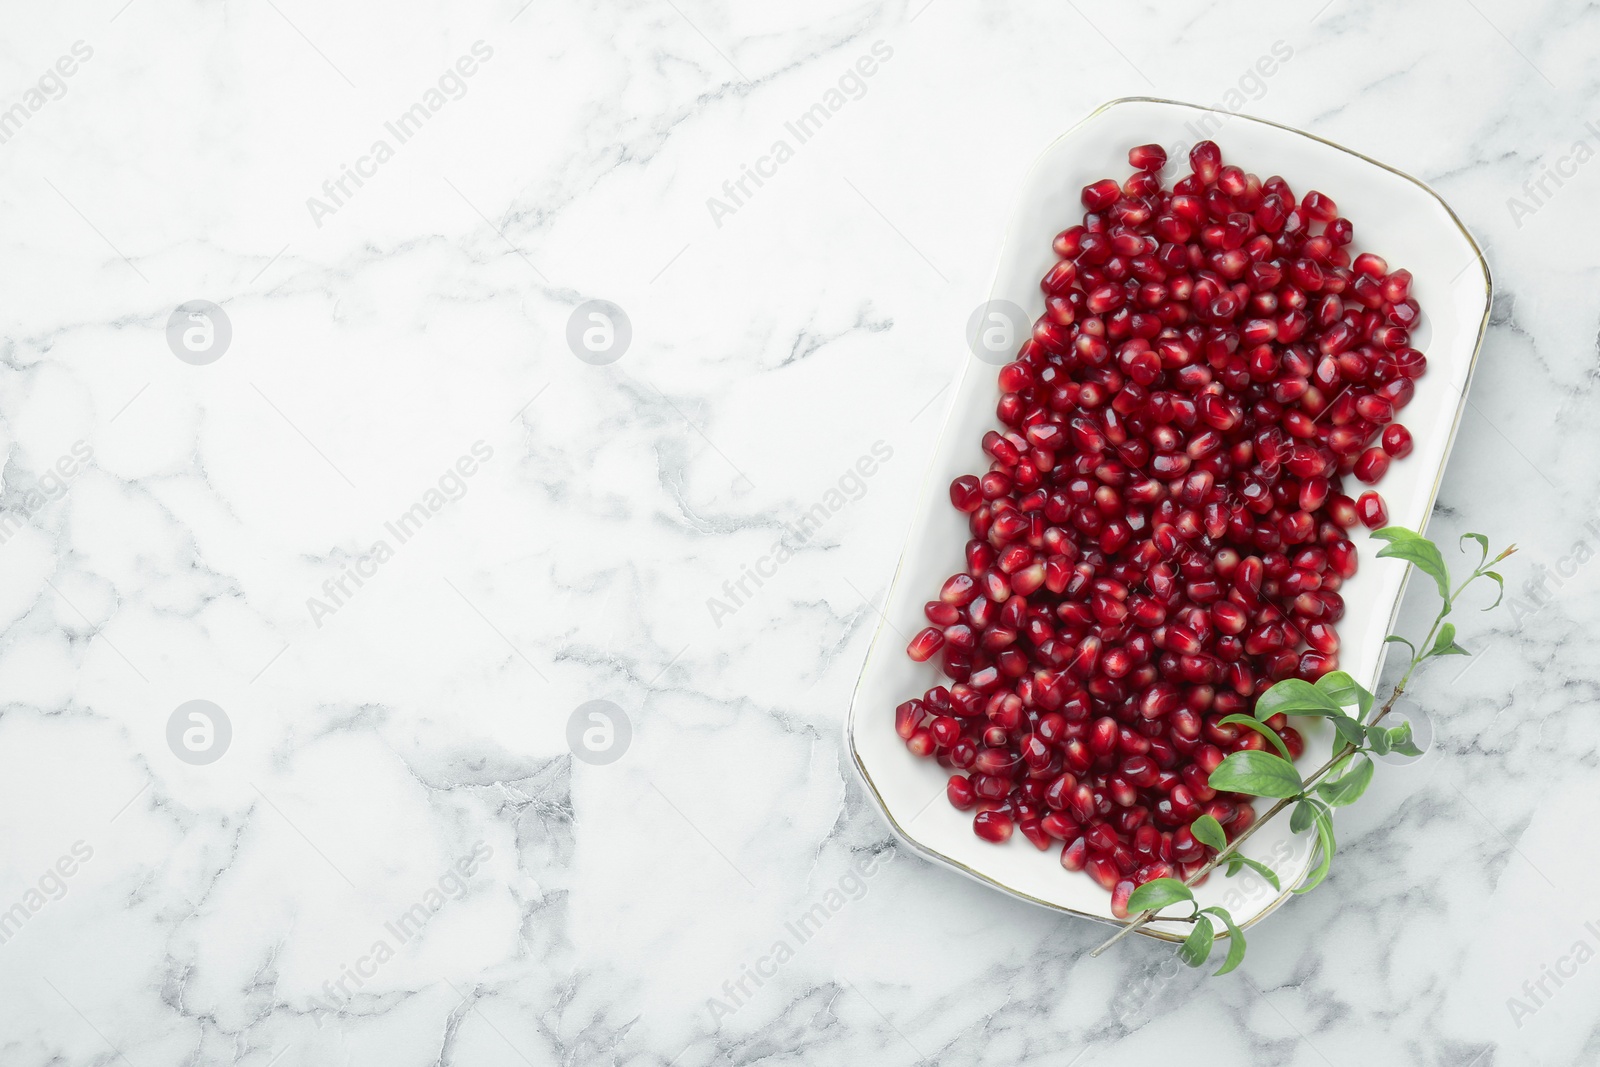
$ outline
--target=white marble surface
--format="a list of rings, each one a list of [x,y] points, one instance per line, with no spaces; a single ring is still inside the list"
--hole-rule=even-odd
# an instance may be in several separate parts
[[[1600,13],[1552,3],[1110,5],[850,4],[717,6],[702,0],[317,6],[300,0],[110,0],[7,11],[0,113],[3,525],[0,547],[0,911],[22,905],[0,950],[0,1064],[12,1065],[849,1064],[1589,1064],[1600,1060],[1600,962],[1529,991],[1582,940],[1600,949],[1596,694],[1597,566],[1571,562],[1579,538],[1600,550],[1600,453],[1594,443],[1600,125]],[[1035,910],[897,851],[843,760],[840,725],[916,491],[1018,178],[1043,145],[1105,99],[1139,93],[1221,104],[1310,129],[1431,181],[1487,247],[1498,288],[1493,324],[1431,529],[1445,542],[1471,528],[1524,547],[1506,569],[1521,604],[1463,621],[1473,661],[1430,669],[1411,708],[1432,719],[1435,747],[1413,768],[1388,770],[1343,824],[1336,874],[1252,933],[1250,962],[1232,978],[1173,975],[1167,948],[1142,940],[1090,961],[1102,930]],[[891,453],[811,541],[729,615],[707,607],[879,441]],[[575,359],[564,338],[573,308],[595,298],[626,309],[633,342],[608,366]],[[572,758],[568,715],[589,700],[612,700],[632,722],[632,745],[609,766]],[[223,306],[233,340],[208,366],[175,359],[164,334],[174,307],[195,299]],[[181,762],[166,739],[173,709],[199,698],[225,709],[233,738],[213,764]],[[819,102],[840,106],[804,144],[785,126]],[[417,103],[438,105],[404,143],[385,127]],[[384,526],[420,502],[427,518],[404,544]],[[1278,41],[1293,53],[1268,80],[1245,75]],[[803,943],[786,926],[820,902],[828,921]],[[871,76],[828,95],[876,47]],[[745,164],[771,175],[727,200]],[[1414,628],[1430,606],[1417,586],[1404,615]],[[331,200],[346,165],[367,175]],[[1537,602],[1522,586],[1552,572]]]

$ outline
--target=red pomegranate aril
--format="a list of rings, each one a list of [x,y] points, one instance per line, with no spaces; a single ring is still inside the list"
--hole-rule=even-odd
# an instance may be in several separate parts
[[[1058,811],[1063,811],[1068,808],[1072,801],[1073,794],[1077,787],[1077,778],[1072,773],[1065,773],[1053,779],[1046,789],[1044,795],[1044,800],[1047,806]]]
[[[977,509],[982,500],[979,479],[971,475],[964,475],[952,481],[950,488],[951,503],[961,512],[969,513]]]
[[[1387,273],[1388,269],[1386,261],[1379,256],[1369,253],[1362,253],[1356,257],[1352,264],[1352,269],[1355,273],[1378,279],[1383,278]]]
[[[1400,348],[1392,354],[1397,369],[1405,378],[1413,380],[1420,378],[1426,369],[1426,357],[1420,352],[1411,348]]]
[[[1137,170],[1144,171],[1157,171],[1163,168],[1167,160],[1167,155],[1164,149],[1158,144],[1147,144],[1131,148],[1128,156],[1129,164]]]
[[[1329,516],[1337,525],[1346,528],[1353,527],[1359,520],[1354,500],[1342,494],[1336,494],[1330,498],[1327,508]]]
[[[1391,460],[1391,456],[1380,448],[1369,448],[1357,460],[1353,472],[1359,480],[1370,485],[1379,481],[1387,470]]]
[[[1302,205],[1309,217],[1317,221],[1325,223],[1331,222],[1336,218],[1338,213],[1336,205],[1332,199],[1317,191],[1313,190],[1307,192],[1302,201]]]
[[[1052,842],[1050,837],[1044,830],[1039,819],[1023,819],[1018,821],[1017,827],[1026,839],[1040,851],[1048,850]]]
[[[980,494],[985,501],[991,501],[1003,498],[1011,491],[1013,485],[1011,477],[1003,471],[992,471],[982,476],[979,480]]]
[[[1399,378],[1386,382],[1380,386],[1378,392],[1392,403],[1393,407],[1398,410],[1406,406],[1414,395],[1415,388],[1410,378]]]
[[[935,744],[940,748],[950,748],[962,737],[962,728],[960,724],[955,718],[948,716],[938,716],[929,725]]]
[[[1182,864],[1204,859],[1206,846],[1194,838],[1188,826],[1184,825],[1173,832],[1173,858]]]
[[[1082,192],[1082,201],[1089,210],[1095,212],[1102,211],[1116,202],[1121,197],[1121,189],[1118,183],[1111,179],[1105,179],[1085,187]]]
[[[976,794],[981,798],[988,800],[998,800],[1008,795],[1011,788],[1009,777],[975,773],[971,777],[971,781]]]
[[[1052,811],[1044,815],[1040,820],[1040,828],[1051,837],[1064,842],[1073,840],[1079,836],[1079,827],[1071,819],[1059,812]]]
[[[974,833],[979,837],[994,843],[1002,843],[1010,839],[1014,829],[1014,825],[1010,815],[998,810],[985,810],[978,812],[973,821]]]
[[[966,775],[957,774],[950,777],[947,784],[947,797],[951,804],[959,810],[968,810],[977,802],[977,795],[970,780]]]
[[[1388,524],[1388,515],[1386,506],[1380,495],[1374,491],[1367,491],[1359,498],[1356,506],[1362,523],[1370,529],[1378,529]]]
[[[1406,428],[1399,424],[1391,424],[1384,429],[1381,439],[1382,449],[1395,459],[1403,458],[1411,453],[1413,449],[1413,441],[1412,436]]]
[[[1389,423],[1394,418],[1394,405],[1386,398],[1376,394],[1369,394],[1358,397],[1355,402],[1356,413],[1362,418],[1368,421],[1381,424]]]
[[[945,638],[942,630],[934,627],[928,627],[917,634],[908,645],[907,653],[910,658],[918,662],[923,662],[927,660],[943,646]]]
[[[1096,823],[1085,828],[1084,836],[1091,852],[1108,854],[1119,844],[1116,832],[1108,825],[1104,823]]]
[[[969,574],[957,574],[947,580],[941,590],[940,601],[958,608],[963,607],[975,600],[979,594],[978,585]]]
[[[1110,908],[1115,918],[1124,919],[1128,917],[1128,902],[1133,892],[1138,887],[1134,879],[1122,879],[1116,883],[1112,891]]]
[[[902,739],[909,740],[917,729],[922,723],[926,714],[926,707],[921,700],[909,700],[898,706],[896,710],[896,731]]]
[[[1337,634],[1332,626],[1324,622],[1315,622],[1306,627],[1306,642],[1316,651],[1327,654],[1335,653],[1339,650],[1340,644]]]
[[[1186,654],[1191,655],[1200,651],[1203,647],[1198,636],[1189,628],[1182,626],[1169,626],[1166,632],[1166,648],[1181,655]]]
[[[1133,755],[1123,762],[1121,772],[1123,779],[1136,788],[1146,789],[1155,784],[1159,776],[1159,771],[1154,761],[1145,755]]]
[[[1091,854],[1088,859],[1085,868],[1093,879],[1108,891],[1113,890],[1117,882],[1121,880],[1121,872],[1113,859],[1103,856],[1095,856]]]
[[[1093,789],[1086,784],[1081,783],[1071,791],[1065,812],[1085,824],[1097,814],[1098,808],[1096,799]]]

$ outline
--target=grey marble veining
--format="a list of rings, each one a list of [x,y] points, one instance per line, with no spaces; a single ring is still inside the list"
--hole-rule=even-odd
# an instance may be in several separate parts
[[[701,1],[377,6],[112,0],[11,11],[0,78],[0,451],[0,1064],[44,1065],[978,1064],[1543,1065],[1600,1063],[1597,663],[1588,643],[1600,619],[1600,450],[1595,447],[1600,219],[1600,12],[1592,6],[1490,2],[986,6],[947,0],[721,7]],[[1431,530],[1446,545],[1467,529],[1516,543],[1505,606],[1462,621],[1473,659],[1430,666],[1404,707],[1434,738],[1416,765],[1381,769],[1367,800],[1344,815],[1335,874],[1256,928],[1241,972],[1212,981],[1141,938],[1089,960],[1104,932],[1011,900],[899,850],[849,770],[839,729],[925,466],[1018,179],[1041,147],[1107,98],[1178,97],[1308,128],[1432,182],[1486,247],[1497,285],[1493,319]],[[179,359],[189,300],[220,306],[232,336],[215,361]],[[616,334],[582,345],[594,299],[624,310],[632,338],[614,362]],[[173,715],[195,699],[220,707],[232,732],[219,759],[217,724]],[[1427,589],[1412,588],[1401,626],[1426,628]],[[889,453],[869,478],[845,477],[876,444]],[[805,539],[791,529],[820,504],[827,519]]]

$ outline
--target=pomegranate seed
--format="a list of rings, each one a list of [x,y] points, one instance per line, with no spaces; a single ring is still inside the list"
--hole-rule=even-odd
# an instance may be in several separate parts
[[[918,662],[922,662],[927,660],[944,645],[945,640],[943,631],[935,627],[928,627],[918,633],[912,640],[908,646],[907,653],[910,658]]]
[[[1103,211],[1117,201],[1121,195],[1121,188],[1113,179],[1105,179],[1085,187],[1082,192],[1082,201],[1089,210],[1094,212]]]
[[[1357,256],[1352,264],[1352,269],[1358,274],[1380,279],[1386,275],[1388,270],[1386,261],[1380,257],[1370,253],[1364,253]]]
[[[1291,759],[1298,759],[1304,751],[1304,739],[1302,734],[1296,729],[1292,727],[1283,727],[1278,732],[1290,754]]]
[[[1221,151],[1214,142],[1207,140],[1199,142],[1190,149],[1190,160],[1195,176],[1202,184],[1210,184],[1216,180],[1221,167]]]
[[[1166,165],[1167,155],[1164,149],[1158,144],[1147,144],[1130,149],[1128,159],[1131,166],[1140,171],[1158,171]]]
[[[1371,529],[1378,529],[1388,524],[1388,515],[1386,506],[1380,495],[1374,491],[1369,491],[1362,494],[1356,503],[1361,523]]]
[[[1407,298],[1412,278],[1410,272],[1402,269],[1394,272],[1384,279],[1383,294],[1385,300],[1392,304],[1398,304]]]
[[[975,511],[983,499],[978,478],[971,475],[964,475],[954,480],[950,487],[950,499],[957,510],[967,513]]]
[[[1059,840],[1065,870],[1087,870],[1112,896],[1112,914],[1123,915],[1133,887],[1157,877],[1195,876],[1209,853],[1187,827],[1200,814],[1212,815],[1232,838],[1254,824],[1254,808],[1211,789],[1208,778],[1229,752],[1267,748],[1263,735],[1220,721],[1251,709],[1260,690],[1290,676],[1312,681],[1339,667],[1342,584],[1356,575],[1360,558],[1346,531],[1389,521],[1376,491],[1346,496],[1347,477],[1374,485],[1414,444],[1395,416],[1410,402],[1428,361],[1410,342],[1423,320],[1408,273],[1350,245],[1355,227],[1322,192],[1298,196],[1281,177],[1262,180],[1223,160],[1219,146],[1205,140],[1188,153],[1192,172],[1164,190],[1165,151],[1153,143],[1130,149],[1131,178],[1093,182],[1080,192],[1088,214],[1053,238],[1053,263],[1040,281],[1045,311],[998,377],[997,424],[980,441],[989,468],[952,480],[949,499],[970,530],[963,571],[946,579],[907,653],[953,680],[895,708],[895,729],[912,753],[953,769],[946,796],[959,810],[974,810],[974,833],[1001,842],[1017,830],[1038,849]],[[1292,755],[1304,751],[1304,737],[1277,715],[1268,720]]]
[[[1107,890],[1112,890],[1117,882],[1121,880],[1121,872],[1113,859],[1109,857],[1095,856],[1091,854],[1087,862],[1086,869],[1092,878]]]
[[[1188,826],[1184,825],[1173,832],[1173,855],[1176,860],[1183,863],[1191,862],[1204,859],[1206,846],[1194,838]]]
[[[921,700],[910,700],[899,705],[896,710],[896,731],[902,739],[909,740],[917,728],[921,725],[926,713],[926,707]]]
[[[1010,815],[1001,810],[980,810],[974,818],[973,826],[975,835],[994,843],[1003,843],[1012,836],[1014,825]]]
[[[1049,812],[1041,818],[1040,825],[1044,832],[1057,840],[1066,841],[1071,841],[1079,836],[1079,827],[1067,817],[1059,812]]]
[[[977,801],[977,795],[969,778],[961,774],[957,774],[950,777],[947,784],[947,797],[952,805],[960,810],[966,810],[972,807]]]
[[[1391,460],[1390,454],[1379,448],[1370,448],[1360,455],[1354,467],[1354,474],[1359,480],[1369,484],[1375,484],[1386,472]]]
[[[1124,919],[1128,917],[1128,901],[1137,885],[1133,879],[1124,879],[1117,882],[1112,890],[1111,905],[1112,914],[1119,919]]]
[[[952,747],[962,737],[962,727],[957,720],[949,716],[939,716],[928,725],[936,746],[942,749]]]
[[[1403,426],[1398,424],[1391,424],[1384,429],[1381,439],[1383,450],[1395,459],[1403,458],[1410,454],[1413,448],[1412,434]]]
[[[1039,820],[1033,819],[1026,819],[1018,822],[1017,827],[1023,834],[1038,850],[1043,851],[1050,847],[1051,839],[1043,829]]]
[[[1337,206],[1331,199],[1319,192],[1313,190],[1308,192],[1302,202],[1308,216],[1314,220],[1326,223],[1331,222],[1337,217]]]

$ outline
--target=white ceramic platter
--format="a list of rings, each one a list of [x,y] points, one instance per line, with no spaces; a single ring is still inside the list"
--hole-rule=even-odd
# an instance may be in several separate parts
[[[1412,339],[1430,361],[1413,400],[1398,417],[1415,435],[1414,453],[1393,464],[1380,486],[1392,523],[1420,530],[1431,510],[1454,437],[1489,312],[1492,282],[1479,248],[1447,205],[1421,182],[1352,151],[1275,123],[1170,101],[1132,97],[1109,102],[1050,145],[1026,175],[1008,226],[989,300],[1019,304],[1030,322],[1044,311],[1039,280],[1053,263],[1052,239],[1063,229],[1082,220],[1081,188],[1103,177],[1126,178],[1128,148],[1153,141],[1168,147],[1167,185],[1187,171],[1187,147],[1205,136],[1219,143],[1226,161],[1264,177],[1281,174],[1300,197],[1313,188],[1329,195],[1355,226],[1355,250],[1370,250],[1414,274],[1412,293],[1423,309],[1423,323]],[[970,814],[954,810],[943,798],[947,770],[910,754],[893,728],[893,707],[943,681],[936,660],[917,665],[904,654],[905,638],[926,625],[921,609],[948,576],[963,569],[966,519],[949,505],[948,484],[959,475],[987,470],[981,435],[996,426],[997,366],[1015,353],[1015,342],[1000,359],[968,357],[957,384],[944,430],[935,449],[880,625],[858,683],[847,720],[847,741],[857,768],[896,833],[920,853],[1022,899],[1079,916],[1114,923],[1108,894],[1086,875],[1062,870],[1055,850],[1041,853],[1019,834],[998,847],[972,833]],[[1339,625],[1342,668],[1373,689],[1407,575],[1403,562],[1374,558],[1380,544],[1353,530],[1361,560],[1360,573],[1341,588],[1347,611]],[[1244,852],[1276,869],[1285,889],[1280,893],[1249,872],[1231,880],[1216,875],[1196,892],[1201,905],[1226,904],[1244,927],[1276,909],[1310,864],[1312,849],[1280,819],[1253,835]],[[1321,764],[1330,749],[1326,725],[1299,721],[1308,738],[1302,772]],[[1170,941],[1181,937],[1182,925],[1154,923],[1140,931]]]

